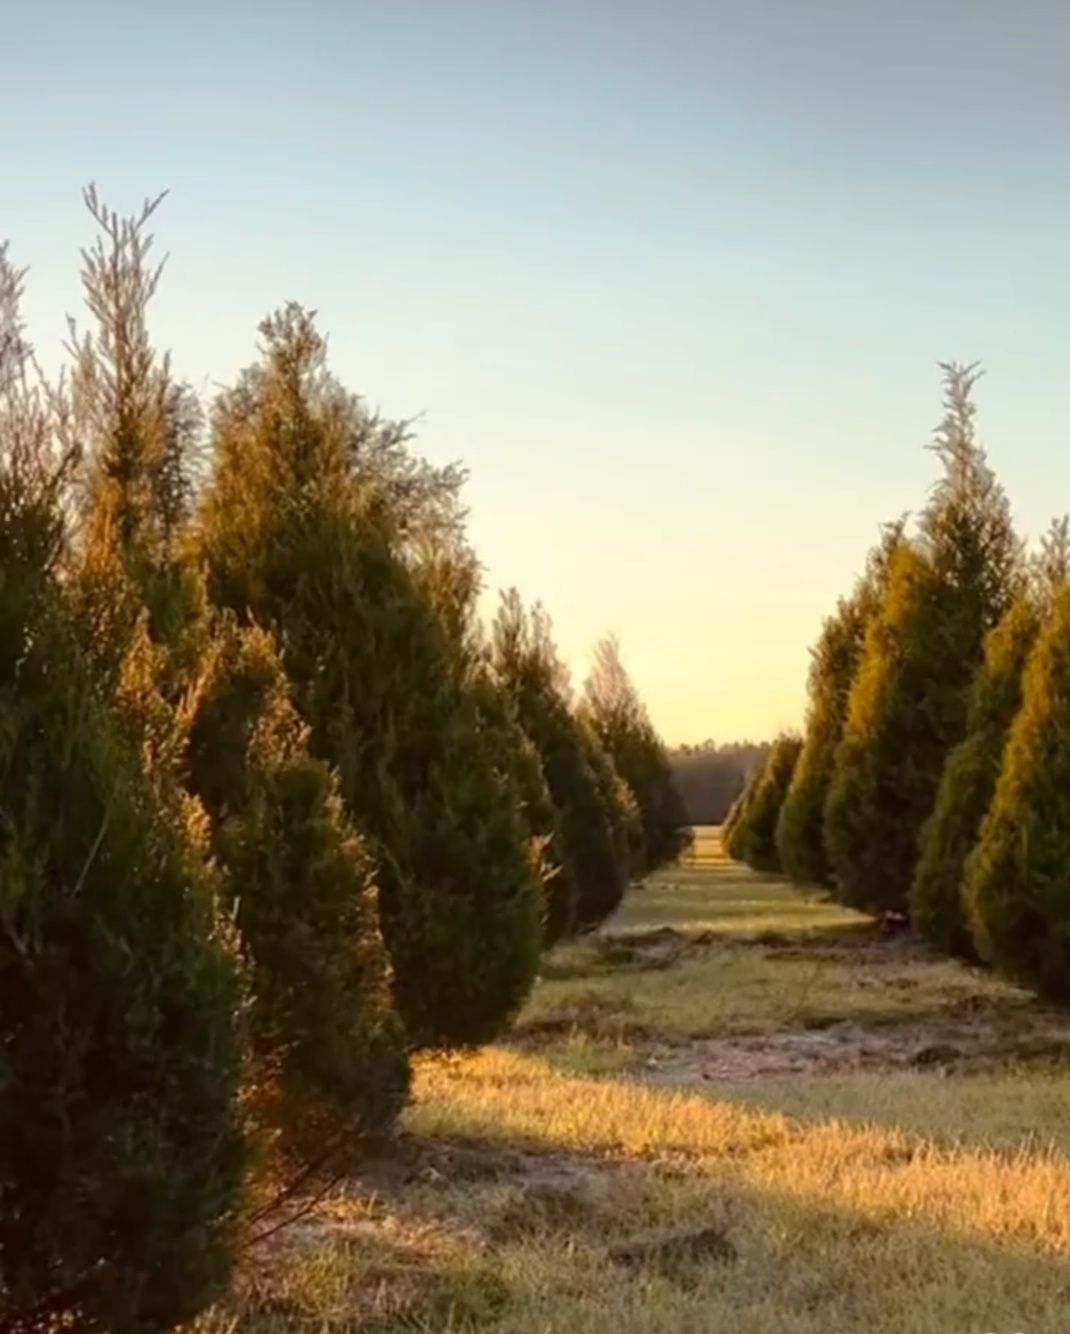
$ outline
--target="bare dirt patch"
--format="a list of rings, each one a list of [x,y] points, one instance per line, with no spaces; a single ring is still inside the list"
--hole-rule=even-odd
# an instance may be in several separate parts
[[[663,926],[655,929],[618,934],[607,934],[597,938],[597,951],[599,962],[618,971],[636,970],[643,971],[659,970],[673,966],[687,956],[707,949],[717,941],[716,933],[709,931],[689,934],[668,926]]]
[[[670,926],[661,926],[656,928],[618,933],[593,933],[571,950],[549,954],[543,961],[541,972],[542,978],[561,981],[589,977],[603,976],[609,973],[657,971],[668,968],[688,957],[706,950],[721,939],[712,931],[684,932]]]
[[[658,1084],[689,1085],[802,1075],[836,1074],[872,1070],[930,1069],[941,1073],[972,1073],[1025,1062],[1070,1063],[1070,1015],[1029,1002],[1000,1003],[975,996],[948,1006],[942,1016],[917,1022],[865,1025],[845,1020],[821,1029],[699,1040],[679,1045],[664,1044],[648,1052],[641,1078]]]

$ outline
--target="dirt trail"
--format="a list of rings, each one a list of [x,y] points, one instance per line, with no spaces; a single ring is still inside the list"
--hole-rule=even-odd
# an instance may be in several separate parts
[[[867,1070],[922,1069],[968,1073],[1022,1061],[1070,1060],[1070,1015],[1010,989],[1005,996],[969,995],[950,1001],[940,1013],[915,1022],[898,1018],[879,1023],[845,1020],[820,1026],[752,1035],[644,1043],[642,1076],[646,1081],[685,1086],[801,1075],[816,1076]],[[884,934],[877,930],[852,937],[819,932],[809,936],[762,932],[739,936],[705,931],[689,935],[666,926],[602,937],[598,947],[602,958],[625,970],[665,970],[709,948],[757,949],[766,959],[847,966],[868,986],[911,986],[903,971],[940,962],[926,947],[903,932]]]

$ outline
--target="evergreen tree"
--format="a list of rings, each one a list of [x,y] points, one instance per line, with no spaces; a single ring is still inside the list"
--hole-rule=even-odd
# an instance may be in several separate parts
[[[824,804],[830,782],[834,757],[842,732],[847,699],[859,659],[865,627],[856,598],[841,599],[835,614],[827,619],[812,654],[809,682],[810,701],[804,743],[778,818],[776,838],[778,859],[784,872],[797,884],[829,884],[830,874],[824,844]]]
[[[809,685],[809,708],[803,745],[777,824],[777,851],[782,868],[796,883],[830,885],[831,875],[824,839],[824,808],[846,716],[848,697],[860,660],[867,626],[883,599],[890,561],[902,538],[902,521],[888,525],[881,541],[868,558],[867,569],[850,597],[840,600],[835,614],[827,619],[812,655]]]
[[[918,862],[910,895],[910,917],[915,930],[944,952],[969,959],[976,957],[962,905],[962,887],[967,859],[977,840],[995,789],[1008,732],[1020,706],[1023,670],[1039,629],[1038,610],[1033,597],[1022,595],[986,640],[984,659],[972,687],[966,737],[948,755],[933,811],[922,829]]]
[[[406,1096],[408,1076],[402,1031],[392,1007],[386,956],[378,928],[372,858],[366,843],[346,821],[332,772],[307,752],[307,727],[297,716],[272,638],[260,629],[239,630],[225,618],[216,631],[199,686],[188,746],[189,784],[212,817],[213,848],[227,872],[226,885],[251,962],[253,1048],[257,1057],[261,1101],[271,1108],[270,1122],[283,1130],[286,1147],[319,1158],[344,1135],[382,1128],[398,1114]]]
[[[593,668],[585,686],[583,709],[622,778],[634,794],[639,807],[643,831],[644,873],[674,860],[691,839],[684,808],[674,782],[668,755],[622,662],[617,641],[610,636],[597,646]]]
[[[622,872],[625,886],[641,875],[646,860],[642,814],[634,792],[621,776],[611,756],[589,720],[581,712],[574,715],[585,758],[593,774],[610,827],[616,861]]]
[[[965,735],[969,687],[981,657],[985,636],[1007,611],[1021,587],[1021,558],[1005,495],[990,470],[975,437],[971,390],[977,378],[973,367],[945,366],[945,415],[934,446],[945,471],[921,517],[917,546],[900,548],[893,559],[883,608],[870,624],[850,698],[846,723],[826,804],[826,842],[839,894],[848,904],[875,912],[904,912],[916,864],[919,830],[932,810],[947,754]]]
[[[1050,609],[1054,598],[1062,587],[1070,578],[1070,516],[1064,515],[1053,519],[1047,532],[1041,538],[1040,549],[1032,559],[1029,574],[1034,595],[1039,601],[1042,614],[1046,614]]]
[[[159,692],[173,706],[185,690],[190,663],[181,651],[187,626],[203,614],[203,592],[195,572],[181,557],[176,538],[188,511],[192,487],[191,459],[200,427],[200,409],[189,390],[173,381],[168,356],[158,356],[149,336],[147,314],[163,268],[149,264],[154,240],[146,229],[163,196],[146,203],[138,215],[125,219],[105,206],[91,186],[85,193],[85,203],[98,228],[94,244],[83,252],[82,287],[93,324],[81,338],[72,333],[71,351],[73,355],[71,433],[83,461],[79,529],[72,592],[85,632],[101,664],[117,672],[136,623],[145,615],[150,641],[168,646],[159,663]]]
[[[490,659],[490,647],[479,626],[472,636],[471,643],[475,653],[468,679],[468,688],[477,704],[482,727],[494,765],[515,788],[528,839],[530,865],[541,888],[541,939],[544,946],[548,943],[550,918],[562,893],[556,882],[562,869],[555,857],[555,849],[560,845],[560,819],[549,792],[538,751],[520,725],[513,702],[494,675]],[[572,903],[570,890],[565,892]]]
[[[965,913],[978,954],[1021,981],[1058,1000],[1070,1001],[1070,688],[1070,587],[1063,583],[1030,656],[1023,683],[1022,706],[1010,730],[991,807],[982,824],[979,840],[967,862],[964,895]]]
[[[755,782],[753,791],[733,837],[733,845],[738,849],[739,857],[755,870],[774,873],[781,871],[776,835],[779,817],[802,749],[802,739],[793,733],[784,733],[775,740]]]
[[[523,793],[514,764],[504,762],[500,719],[484,705],[473,671],[465,620],[471,589],[471,572],[440,537],[453,521],[448,479],[410,469],[427,486],[419,496],[398,484],[397,458],[385,468],[366,442],[375,435],[361,403],[337,384],[324,368],[324,344],[309,315],[292,305],[263,323],[263,359],[218,401],[214,417],[214,461],[201,513],[201,540],[214,600],[275,633],[314,752],[337,769],[345,807],[359,828],[372,837],[379,865],[381,925],[394,965],[395,997],[413,1042],[434,1045],[473,1044],[494,1037],[524,999],[534,978],[541,940],[539,867],[523,810]],[[426,546],[450,556],[438,567],[429,563]]]
[[[568,676],[557,654],[549,618],[540,606],[527,613],[515,589],[503,595],[492,633],[492,657],[496,676],[512,698],[521,727],[536,747],[559,824],[553,860],[561,867],[550,902],[551,909],[547,921],[549,943],[572,930],[596,925],[619,905],[628,877],[628,866],[614,837],[613,817],[590,758],[591,743],[586,741],[570,709]]]
[[[84,258],[83,285],[94,325],[75,345],[74,427],[85,456],[81,532],[68,592],[107,698],[143,749],[147,769],[163,800],[181,800],[207,820],[209,845],[222,869],[251,965],[254,1075],[259,1115],[272,1117],[291,1150],[302,1147],[321,1157],[328,1142],[359,1127],[378,1126],[400,1108],[407,1087],[402,1033],[391,1011],[385,950],[377,926],[368,849],[345,819],[330,771],[309,754],[307,731],[296,715],[270,635],[240,632],[210,607],[202,571],[188,549],[187,523],[195,488],[201,410],[188,391],[172,382],[167,358],[155,356],[146,319],[161,271],[148,265],[152,241],[145,229],[158,200],[131,219],[118,218],[89,191],[86,199],[100,234]]]
[[[743,858],[743,834],[746,824],[747,814],[765,763],[764,758],[746,778],[742,789],[729,810],[721,830],[721,842],[723,851],[733,860],[740,862]]]
[[[71,454],[54,449],[56,421],[41,391],[28,383],[28,351],[17,316],[19,279],[0,250],[0,773],[0,899],[4,924],[0,948],[0,1326],[17,1334],[69,1328],[112,1334],[164,1330],[193,1316],[223,1290],[231,1262],[231,1224],[241,1180],[243,1152],[236,1111],[240,1064],[235,1022],[242,994],[233,946],[181,808],[163,805],[144,776],[138,755],[102,708],[93,674],[72,634],[58,580]]]

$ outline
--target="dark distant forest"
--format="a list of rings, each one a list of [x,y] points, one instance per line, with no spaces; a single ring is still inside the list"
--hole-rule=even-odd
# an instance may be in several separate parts
[[[718,744],[712,740],[700,744],[681,747],[673,751],[670,756],[676,786],[683,799],[690,823],[698,825],[720,824],[750,777],[764,762],[770,744],[748,741]]]

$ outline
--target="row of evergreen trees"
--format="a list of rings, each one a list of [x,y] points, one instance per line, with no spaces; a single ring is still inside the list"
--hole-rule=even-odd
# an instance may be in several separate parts
[[[915,930],[943,952],[994,965],[1051,997],[1070,1001],[1070,522],[1057,519],[1032,556],[1015,534],[1006,496],[987,463],[975,434],[974,366],[947,365],[944,417],[933,445],[943,469],[913,532],[901,521],[888,527],[854,590],[826,621],[812,656],[805,734],[782,736],[730,814],[723,836],[729,853],[763,870],[782,870],[798,883],[825,885],[841,902],[874,914],[908,917]]]
[[[51,388],[37,375],[18,311],[23,277],[0,249],[0,1319],[4,1330],[163,1330],[196,1314],[225,1284],[239,1228],[270,1201],[269,1188],[387,1128],[406,1100],[412,1049],[480,1044],[501,1032],[530,990],[542,947],[603,921],[633,880],[676,856],[686,835],[665,752],[610,640],[601,646],[582,701],[575,703],[544,612],[507,593],[489,637],[476,616],[480,568],[466,541],[458,469],[432,467],[413,454],[405,426],[380,419],[331,375],[312,315],[292,304],[263,322],[260,360],[204,412],[151,342],[146,314],[159,279],[146,227],[158,201],[126,220],[86,192],[98,239],[82,258],[89,331],[70,337],[70,378]]]

